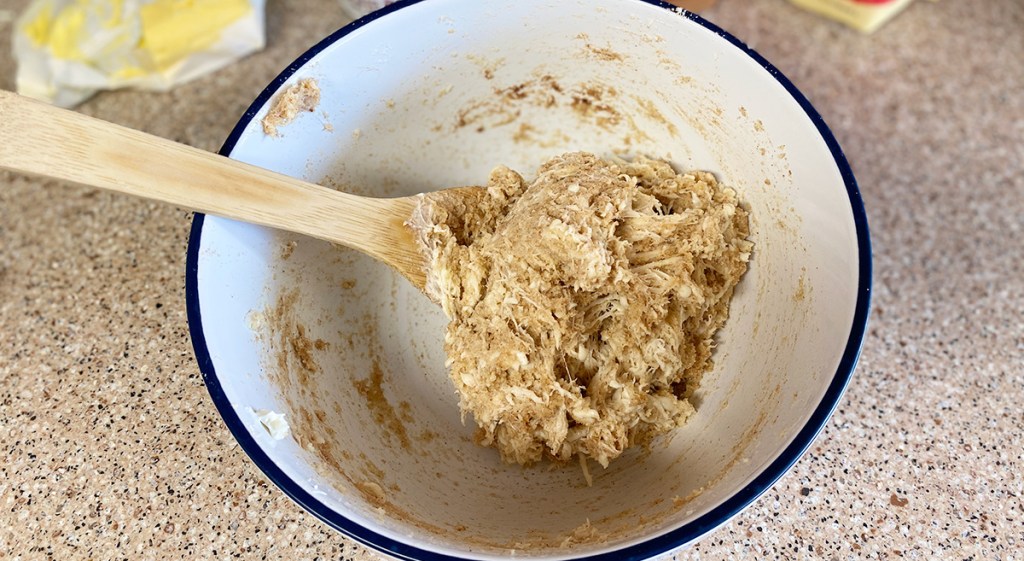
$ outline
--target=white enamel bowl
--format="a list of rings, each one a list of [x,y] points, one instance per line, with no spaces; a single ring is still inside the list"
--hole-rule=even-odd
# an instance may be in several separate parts
[[[867,320],[871,257],[865,217],[853,175],[831,133],[798,90],[754,51],[697,17],[645,0],[432,0],[397,4],[343,28],[304,54],[264,91],[240,121],[221,152],[233,158],[364,195],[393,196],[487,181],[489,169],[502,162],[529,175],[547,158],[569,150],[668,158],[680,169],[708,169],[741,192],[751,209],[755,249],[750,270],[735,295],[729,320],[720,334],[715,369],[703,380],[693,421],[647,450],[630,451],[604,471],[592,462],[593,486],[588,487],[578,467],[525,469],[500,463],[497,452],[473,444],[473,421],[462,422],[444,366],[442,312],[384,265],[331,245],[214,217],[196,216],[189,247],[187,281],[189,321],[198,360],[214,401],[241,446],[274,483],[323,522],[380,551],[411,559],[640,559],[688,544],[728,520],[759,496],[797,460],[831,415],[853,371]],[[265,136],[259,122],[278,90],[307,76],[316,79],[323,93],[319,109],[282,128],[280,137]],[[276,441],[256,418],[259,410],[283,412],[292,431]]]

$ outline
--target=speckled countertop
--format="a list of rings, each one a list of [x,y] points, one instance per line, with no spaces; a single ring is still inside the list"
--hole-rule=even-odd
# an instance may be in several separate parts
[[[876,271],[872,320],[857,375],[830,424],[805,458],[746,512],[677,557],[681,559],[779,558],[866,559],[1019,559],[1024,548],[1024,441],[1024,27],[1024,4],[1016,0],[918,2],[872,37],[865,37],[775,0],[724,0],[707,16],[757,49],[792,79],[819,109],[844,148],[859,179],[872,227]],[[192,355],[185,317],[183,278],[189,213],[167,207],[0,172],[0,558],[23,559],[360,559],[377,557],[309,516],[272,486],[236,445],[211,403]],[[346,21],[335,0],[270,1],[268,49],[224,71],[163,94],[118,92],[100,95],[81,107],[82,112],[214,151],[250,101],[291,59]],[[0,0],[0,88],[13,89],[10,19],[27,1]]]

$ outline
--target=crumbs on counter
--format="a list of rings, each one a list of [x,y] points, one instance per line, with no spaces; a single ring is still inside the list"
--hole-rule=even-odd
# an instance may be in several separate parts
[[[315,79],[311,78],[305,78],[289,87],[275,99],[271,108],[261,121],[264,133],[270,136],[279,136],[278,128],[289,124],[302,112],[314,112],[319,104],[321,97],[320,89]]]
[[[890,497],[889,501],[890,505],[898,507],[904,507],[909,503],[909,499],[905,498],[900,498],[897,494],[893,493]]]

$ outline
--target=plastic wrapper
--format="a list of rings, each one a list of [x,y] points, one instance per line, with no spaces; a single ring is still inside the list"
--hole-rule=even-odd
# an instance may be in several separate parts
[[[790,0],[793,4],[840,22],[865,33],[872,33],[909,5],[914,0]]]
[[[16,81],[18,93],[65,107],[74,106],[101,90],[130,87],[140,89],[165,90],[218,69],[248,54],[262,49],[265,43],[264,0],[34,0],[15,21],[13,48],[18,68]]]

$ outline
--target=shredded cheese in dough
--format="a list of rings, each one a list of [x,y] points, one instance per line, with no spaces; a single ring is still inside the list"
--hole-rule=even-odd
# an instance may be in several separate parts
[[[712,364],[713,336],[726,319],[733,290],[745,272],[751,249],[747,213],[733,189],[722,187],[709,172],[676,173],[668,163],[642,158],[629,162],[609,162],[587,153],[568,153],[544,163],[532,184],[505,166],[493,170],[488,185],[458,196],[442,192],[425,195],[409,223],[429,261],[426,290],[450,318],[445,337],[446,361],[464,413],[470,412],[478,425],[478,442],[496,447],[506,462],[529,464],[546,457],[559,461],[594,459],[604,467],[630,446],[647,444],[655,436],[683,425],[695,411],[689,399]]]

